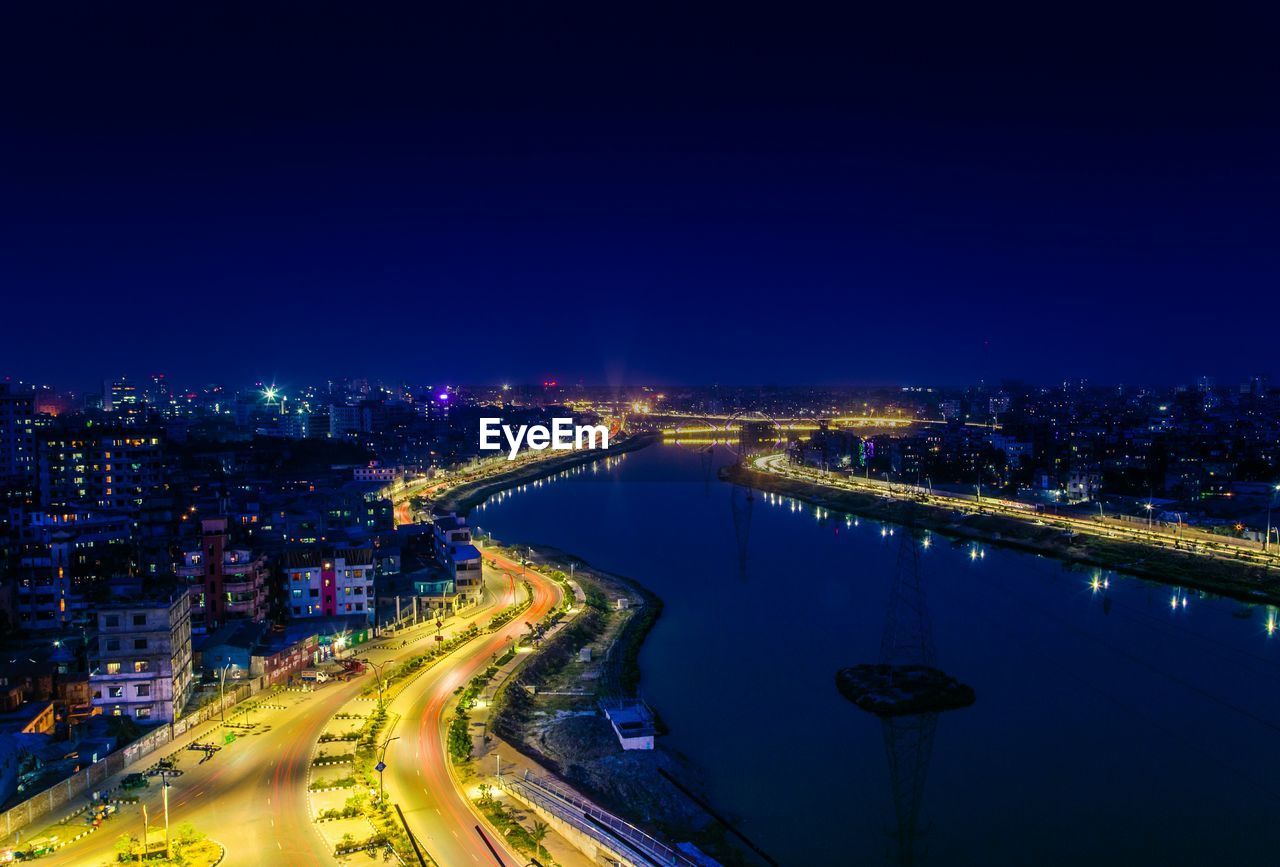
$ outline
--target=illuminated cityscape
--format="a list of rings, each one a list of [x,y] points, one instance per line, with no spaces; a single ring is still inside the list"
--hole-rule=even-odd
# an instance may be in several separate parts
[[[5,227],[0,286],[0,864],[306,865],[752,867],[785,865],[1262,864],[1275,859],[1280,689],[1280,375],[1275,358],[1277,197],[1274,39],[1265,21],[1029,10],[984,21],[976,10],[773,12],[768,15],[519,6],[447,10],[72,6],[6,10]]]

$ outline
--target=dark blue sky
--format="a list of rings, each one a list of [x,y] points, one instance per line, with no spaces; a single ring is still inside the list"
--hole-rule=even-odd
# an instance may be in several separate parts
[[[1280,127],[1275,23],[1246,8],[1209,20],[1060,7],[979,17],[914,8],[910,21],[795,13],[794,18],[683,11],[661,16],[630,5],[625,17],[551,16],[529,4],[474,20],[372,14],[355,3],[332,15],[307,4],[273,6],[274,12],[182,11],[99,5],[39,19],[5,15],[0,279],[5,321],[0,373],[82,386],[112,372],[164,370],[177,380],[312,379],[347,374],[429,381],[747,382],[961,382],[1004,377],[1174,382],[1207,372],[1226,380],[1259,372],[1280,376],[1273,337],[1280,319]]]

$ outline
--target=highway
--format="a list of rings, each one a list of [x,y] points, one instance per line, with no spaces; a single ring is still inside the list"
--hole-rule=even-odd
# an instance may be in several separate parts
[[[313,750],[327,721],[366,687],[373,674],[369,671],[347,682],[331,681],[310,692],[282,691],[261,699],[267,706],[252,712],[253,730],[244,730],[232,744],[226,745],[209,761],[199,764],[202,754],[184,748],[193,740],[221,743],[221,731],[213,724],[203,726],[131,766],[122,773],[142,772],[164,756],[176,754],[182,775],[173,779],[170,791],[170,827],[186,821],[226,847],[226,866],[287,863],[293,866],[338,864],[310,816],[307,781]],[[114,845],[122,833],[143,834],[140,806],[124,805],[100,830],[38,861],[48,865],[94,865],[115,863]],[[487,663],[492,646],[511,641],[504,634],[478,638],[436,666],[400,696],[416,696],[426,686],[450,683],[445,695]],[[445,630],[446,637],[475,621],[482,624],[511,599],[510,582],[491,580],[490,592],[498,601],[456,619]],[[380,663],[405,659],[424,651],[424,645],[414,642],[402,648],[399,639],[359,648],[355,655]],[[529,579],[536,588],[534,609],[524,618],[516,618],[508,631],[519,633],[525,620],[540,615],[555,605],[555,584],[530,572]],[[159,778],[153,778],[150,786],[141,792],[141,803],[147,806],[153,842],[164,821]],[[79,817],[53,832],[65,840],[84,828]],[[423,739],[438,745],[439,735]],[[437,783],[449,779],[436,774]]]
[[[128,768],[128,772],[142,771],[163,756],[176,753],[182,775],[173,779],[170,791],[170,825],[187,822],[227,847],[226,865],[283,862],[312,865],[334,863],[329,848],[314,829],[307,810],[306,779],[313,745],[326,720],[365,685],[359,677],[348,683],[331,682],[312,692],[281,692],[264,700],[281,707],[255,711],[253,718],[257,725],[201,765],[202,753],[168,746]],[[51,865],[104,864],[114,860],[114,846],[121,833],[142,834],[142,809],[125,805],[99,831],[39,861]],[[154,777],[141,797],[149,814],[152,833],[164,826],[159,779]],[[220,732],[214,737],[202,726],[200,740],[221,743]],[[185,737],[176,743],[183,745],[191,739]]]
[[[496,858],[474,827],[483,823],[463,792],[456,786],[444,736],[443,713],[455,690],[484,669],[526,631],[525,623],[538,620],[560,603],[561,590],[554,582],[489,549],[484,556],[520,580],[528,580],[534,589],[531,608],[496,633],[481,636],[457,651],[447,665],[439,665],[427,671],[389,703],[388,709],[400,715],[400,724],[387,734],[400,737],[387,747],[385,781],[388,797],[402,806],[410,829],[441,867],[463,867],[468,864],[517,866],[528,863],[510,850],[501,839],[485,831],[497,853]]]
[[[950,494],[923,487],[849,475],[840,475],[791,464],[782,453],[756,457],[752,463],[756,470],[834,489],[873,494],[882,497],[915,501],[946,509],[989,514],[1041,524],[1084,535],[1123,540],[1206,557],[1250,564],[1268,568],[1280,567],[1280,553],[1263,551],[1260,544],[1218,536],[1180,527],[1166,529],[1166,525],[1134,523],[1099,516],[1081,517],[1039,513],[1029,504],[997,498]]]

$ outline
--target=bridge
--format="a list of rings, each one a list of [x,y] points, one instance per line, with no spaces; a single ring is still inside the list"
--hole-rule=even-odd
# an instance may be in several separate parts
[[[764,413],[702,414],[672,412],[646,413],[643,420],[658,425],[664,438],[677,439],[684,444],[714,444],[738,435],[744,424],[758,422],[771,424],[783,434],[800,436],[812,434],[825,425],[833,429],[903,430],[914,427],[943,426],[950,424],[947,420],[870,414],[822,417],[771,417]],[[961,422],[965,427],[998,430],[1001,426],[993,422]]]

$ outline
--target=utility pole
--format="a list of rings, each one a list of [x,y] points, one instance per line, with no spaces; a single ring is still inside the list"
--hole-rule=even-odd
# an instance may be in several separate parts
[[[1280,485],[1276,485],[1272,490],[1272,494],[1268,501],[1266,532],[1264,536],[1264,553],[1269,551],[1272,526],[1272,511],[1276,497],[1276,493],[1280,491]]]
[[[171,857],[169,822],[169,815],[168,776],[166,772],[162,776],[162,792],[164,812],[165,838],[165,850],[167,859]]]
[[[399,736],[394,736],[383,742],[381,746],[380,758],[376,768],[379,774],[379,804],[383,803],[384,797],[383,776],[385,769],[385,753],[388,745],[393,741],[399,739]]]
[[[381,673],[382,668],[391,660],[385,661],[381,663],[375,663],[366,657],[363,662],[374,668],[378,681],[378,695],[379,709],[384,709],[383,694],[383,681]]]
[[[227,670],[231,667],[232,663],[228,662],[222,669],[220,675],[219,689],[220,703],[220,722],[225,726],[225,678]]]

